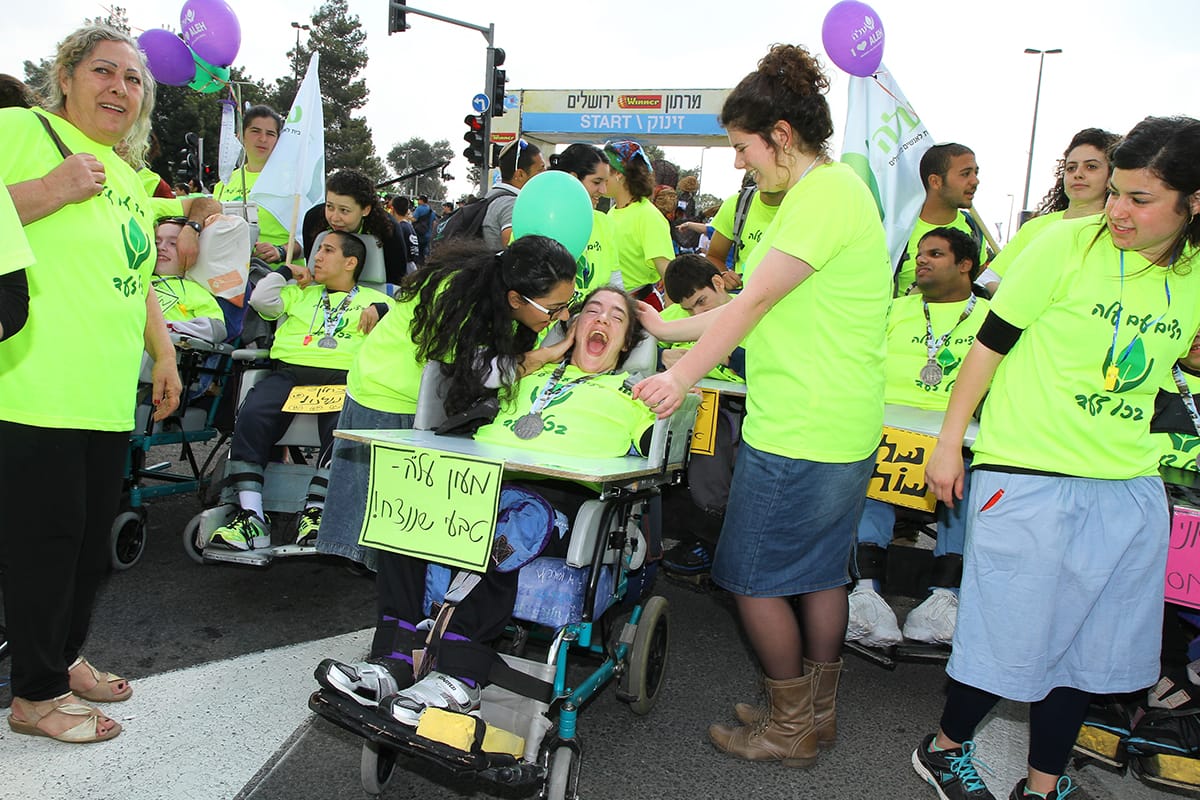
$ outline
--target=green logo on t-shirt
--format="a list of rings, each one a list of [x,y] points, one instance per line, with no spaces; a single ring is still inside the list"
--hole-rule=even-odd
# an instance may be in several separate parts
[[[1114,393],[1121,393],[1132,390],[1140,385],[1149,377],[1154,365],[1153,357],[1147,363],[1143,342],[1139,335],[1128,348],[1117,356],[1117,378],[1114,386],[1110,391]],[[1113,361],[1113,353],[1111,349],[1106,352],[1106,356],[1100,372],[1102,381],[1107,375],[1108,370]]]
[[[128,222],[121,225],[121,230],[128,268],[133,274],[113,277],[114,287],[127,297],[140,293],[142,289],[142,278],[140,272],[142,266],[149,258],[152,251],[152,246],[149,238],[137,222],[135,218],[131,217]]]

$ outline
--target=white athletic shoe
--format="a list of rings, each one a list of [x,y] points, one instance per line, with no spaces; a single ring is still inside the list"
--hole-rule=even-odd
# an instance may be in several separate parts
[[[482,691],[478,686],[472,687],[459,679],[434,670],[412,686],[382,700],[379,706],[384,713],[405,726],[416,727],[424,710],[431,707],[439,708],[458,713],[478,715]]]
[[[885,647],[897,644],[903,639],[895,614],[882,597],[867,586],[866,582],[862,582],[849,594],[849,616],[845,640],[858,642],[867,647]]]
[[[909,613],[903,628],[904,638],[927,643],[950,644],[955,630],[958,606],[958,597],[953,591],[937,587],[927,599]]]

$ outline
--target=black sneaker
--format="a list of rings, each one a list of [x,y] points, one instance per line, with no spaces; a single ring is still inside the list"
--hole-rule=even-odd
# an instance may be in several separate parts
[[[919,746],[913,753],[911,761],[916,773],[934,787],[940,800],[995,800],[994,796],[986,787],[976,768],[976,760],[974,756],[974,742],[964,742],[961,748],[930,752],[929,748],[935,737],[934,733],[924,738]],[[986,764],[978,762],[986,771]]]
[[[707,544],[695,538],[691,538],[681,541],[665,553],[662,560],[663,568],[670,572],[683,575],[696,575],[711,572],[713,558],[712,551]]]
[[[1071,795],[1078,799],[1083,800],[1082,794],[1075,794],[1079,789],[1068,776],[1062,775],[1059,779],[1054,790],[1045,795],[1046,800],[1061,800]],[[1009,800],[1027,800],[1031,798],[1040,800],[1040,796],[1026,793],[1026,779],[1022,778],[1016,785],[1010,795]]]

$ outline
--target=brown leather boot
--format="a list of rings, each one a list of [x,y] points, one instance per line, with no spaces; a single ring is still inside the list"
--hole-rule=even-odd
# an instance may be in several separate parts
[[[758,761],[777,760],[790,767],[807,767],[815,763],[818,754],[817,735],[813,722],[813,691],[815,672],[797,678],[779,681],[765,678],[770,713],[753,725],[733,727],[713,724],[709,729],[709,737],[717,747],[740,758]]]
[[[820,747],[833,747],[837,734],[836,711],[836,695],[843,661],[829,662],[815,662],[805,659],[804,666],[807,671],[814,674],[813,702],[814,712],[814,725],[817,731],[818,743]],[[754,725],[766,714],[766,708],[746,703],[737,703],[734,708],[737,719],[746,725]]]

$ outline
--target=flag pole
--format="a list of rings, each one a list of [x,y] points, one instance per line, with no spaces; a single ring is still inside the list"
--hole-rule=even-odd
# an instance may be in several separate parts
[[[296,165],[294,188],[293,205],[286,252],[286,264],[291,264],[295,252],[296,236],[296,231],[299,221],[299,213],[300,201],[303,190],[302,183],[304,166],[307,162],[309,138],[306,134],[302,137],[299,158]],[[302,85],[297,87],[297,98],[298,96]],[[306,70],[305,81],[307,81],[309,70]],[[293,99],[293,105],[297,102]],[[312,64],[310,59],[310,70]]]

